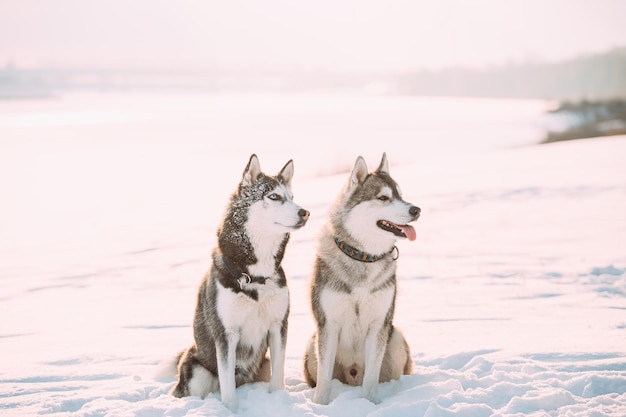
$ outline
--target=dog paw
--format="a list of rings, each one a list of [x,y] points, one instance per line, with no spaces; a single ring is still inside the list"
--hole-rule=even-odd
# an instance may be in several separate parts
[[[238,408],[238,403],[237,398],[235,395],[234,397],[230,397],[222,398],[222,403],[230,410],[234,413],[236,413]]]
[[[272,393],[270,392],[280,391],[285,389],[283,381],[276,381],[278,382],[271,381],[269,385],[269,392]]]
[[[375,404],[380,404],[382,401],[379,395],[377,387],[376,387],[365,390],[364,388],[364,392],[363,394],[366,399]]]
[[[314,394],[313,401],[318,404],[323,405],[328,405],[330,402],[330,390],[320,390],[316,389]]]

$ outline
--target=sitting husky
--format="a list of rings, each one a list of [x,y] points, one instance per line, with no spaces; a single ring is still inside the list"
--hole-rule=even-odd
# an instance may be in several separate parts
[[[269,391],[284,390],[284,369],[289,297],[285,274],[280,264],[291,232],[304,226],[309,217],[309,212],[294,203],[291,188],[293,161],[289,160],[277,176],[268,176],[261,171],[258,157],[252,154],[237,190],[232,196],[217,234],[217,245],[212,254],[212,266],[200,284],[193,324],[195,343],[180,355],[178,366],[178,382],[171,392],[175,397],[192,396],[205,397],[208,393],[220,391],[222,402],[234,412],[238,407],[236,387],[246,383],[262,381],[269,382]],[[271,362],[265,356],[269,346]]]
[[[417,220],[420,214],[419,208],[403,200],[398,186],[390,176],[387,158],[385,153],[376,172],[369,173],[364,158],[358,157],[347,184],[330,211],[330,218],[320,235],[311,286],[311,303],[317,331],[308,342],[304,358],[304,375],[308,385],[315,387],[314,402],[327,405],[330,400],[331,379],[335,378],[346,384],[363,386],[363,395],[372,402],[379,403],[378,384],[412,372],[412,362],[409,348],[402,333],[392,325],[396,293],[396,262],[398,251],[394,244],[398,238],[407,238],[412,241],[416,238],[415,229],[407,223]]]

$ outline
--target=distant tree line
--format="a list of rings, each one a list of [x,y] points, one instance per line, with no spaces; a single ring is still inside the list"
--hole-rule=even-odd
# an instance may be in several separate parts
[[[626,97],[626,46],[601,54],[584,56],[556,63],[526,64],[509,65],[485,70],[475,70],[460,68],[435,71],[418,71],[400,74],[397,79],[397,92],[410,95],[499,97],[516,98],[538,98],[560,100],[600,99]]]
[[[35,95],[53,91],[60,91],[76,89],[127,89],[166,88],[191,89],[216,92],[223,91],[264,91],[293,92],[308,91],[349,92],[365,92],[378,94],[518,98],[533,98],[557,100],[593,100],[626,97],[626,46],[601,54],[584,56],[556,63],[517,64],[481,70],[454,68],[433,71],[419,70],[401,73],[358,74],[333,72],[324,70],[271,72],[213,70],[175,71],[107,69],[45,69],[21,70],[10,64],[0,70],[0,96]]]

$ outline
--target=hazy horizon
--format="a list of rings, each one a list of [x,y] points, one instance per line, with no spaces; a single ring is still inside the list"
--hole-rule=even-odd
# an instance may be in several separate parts
[[[389,2],[361,1],[333,2],[324,0],[309,4],[279,0],[269,0],[259,3],[240,0],[228,2],[193,0],[181,2],[137,0],[133,1],[61,0],[53,2],[38,0],[0,0],[0,66],[10,65],[17,68],[114,68],[132,70],[200,70],[290,72],[315,71],[371,73],[443,68],[457,66],[481,68],[524,62],[552,62],[588,54],[601,53],[626,44],[626,26],[622,23],[626,12],[626,2],[615,0],[590,2],[558,0],[543,2],[537,0],[500,2],[491,0],[422,2],[401,1]]]

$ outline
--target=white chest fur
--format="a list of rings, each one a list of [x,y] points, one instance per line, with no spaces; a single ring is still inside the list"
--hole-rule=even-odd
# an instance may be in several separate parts
[[[269,327],[273,324],[282,322],[289,305],[289,295],[287,287],[279,288],[275,282],[269,280],[264,284],[253,284],[258,292],[258,300],[254,300],[242,293],[236,293],[229,289],[217,284],[218,291],[217,298],[217,311],[226,331],[240,333],[240,343],[252,346],[258,346],[267,335]]]
[[[394,293],[393,287],[371,293],[369,289],[363,288],[354,288],[351,293],[339,292],[327,288],[322,291],[320,301],[330,329],[337,331],[338,335],[338,343],[337,359],[342,362],[350,363],[362,363],[364,355],[364,348],[365,338],[370,331],[378,331],[382,326],[393,301]]]

